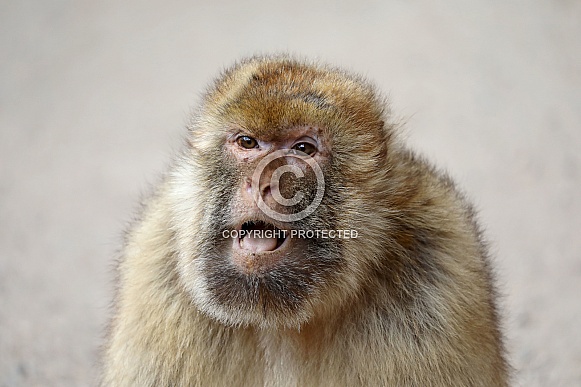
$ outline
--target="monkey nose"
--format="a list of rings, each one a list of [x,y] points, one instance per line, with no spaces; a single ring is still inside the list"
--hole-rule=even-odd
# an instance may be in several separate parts
[[[279,186],[278,181],[272,181],[270,182],[265,182],[265,183],[261,185],[259,192],[264,201],[265,200],[270,196],[272,196],[273,192],[279,192]]]
[[[273,191],[276,192],[280,189],[277,181],[272,182],[267,179],[263,179],[266,181],[261,181],[258,185],[258,187],[254,187],[249,179],[247,182],[244,191],[246,197],[252,199],[256,204],[260,197],[264,201],[266,201],[268,197],[272,196]]]

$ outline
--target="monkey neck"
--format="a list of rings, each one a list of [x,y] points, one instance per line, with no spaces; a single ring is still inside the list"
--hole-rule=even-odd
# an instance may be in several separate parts
[[[336,311],[332,314],[328,314],[324,316],[317,316],[311,319],[307,322],[296,328],[272,328],[266,329],[256,328],[255,331],[260,344],[267,353],[276,352],[275,348],[280,348],[286,351],[291,351],[296,356],[304,356],[309,357],[316,354],[318,357],[320,352],[333,345],[336,340],[344,341],[349,330],[349,326],[355,322],[361,314],[361,312],[364,307],[360,305],[351,304]]]
[[[342,333],[342,325],[338,320],[332,321],[312,321],[303,325],[298,329],[273,329],[269,330],[257,329],[258,345],[264,361],[265,380],[276,380],[277,375],[285,375],[318,374],[314,371],[319,367],[326,367],[325,363],[338,360],[330,359],[338,353],[337,349],[343,345],[345,337]],[[300,385],[299,380],[291,381],[290,385]],[[288,370],[294,371],[288,374]]]

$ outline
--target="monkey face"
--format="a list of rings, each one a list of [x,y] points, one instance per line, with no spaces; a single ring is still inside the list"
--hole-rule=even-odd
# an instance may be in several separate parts
[[[212,315],[230,324],[255,324],[263,326],[284,325],[296,326],[308,320],[341,267],[341,241],[305,237],[300,231],[333,229],[335,217],[325,192],[334,186],[325,183],[324,174],[329,168],[328,154],[325,142],[314,127],[294,127],[281,132],[277,139],[262,140],[245,133],[234,133],[227,137],[221,151],[222,159],[220,163],[214,163],[212,175],[218,177],[213,188],[218,194],[209,198],[205,212],[207,221],[206,240],[202,242],[203,253],[191,262],[196,268],[196,296]]]
[[[377,170],[377,161],[385,143],[381,112],[374,110],[373,93],[366,86],[340,74],[282,60],[267,64],[249,63],[225,75],[209,93],[191,129],[190,147],[174,177],[173,202],[175,209],[174,220],[181,278],[199,309],[229,325],[298,326],[317,315],[336,307],[335,300],[346,300],[341,292],[355,292],[359,262],[364,261],[347,245],[352,243],[344,239],[323,237],[322,232],[353,227],[365,217],[357,209],[362,198],[357,193]],[[351,163],[359,154],[363,154],[362,162]]]

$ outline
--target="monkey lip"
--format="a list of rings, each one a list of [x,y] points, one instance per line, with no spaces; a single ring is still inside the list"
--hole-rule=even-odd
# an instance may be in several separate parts
[[[251,253],[258,253],[275,251],[281,247],[286,240],[286,231],[282,230],[270,223],[259,220],[249,220],[242,224],[239,231],[238,245],[241,250],[245,250]]]
[[[251,219],[243,222],[235,229],[238,233],[238,237],[233,239],[232,252],[230,258],[232,263],[242,274],[249,275],[254,275],[268,271],[279,265],[284,259],[291,245],[290,240],[289,231],[277,227],[273,224],[263,220]]]

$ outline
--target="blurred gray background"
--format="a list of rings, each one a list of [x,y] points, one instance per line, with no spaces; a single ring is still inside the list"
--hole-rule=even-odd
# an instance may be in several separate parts
[[[581,386],[581,3],[577,1],[388,1],[300,1],[276,2],[240,1],[133,1],[5,0],[0,3],[0,386],[82,386],[95,384],[98,347],[103,337],[113,285],[112,266],[126,223],[131,220],[141,194],[161,175],[182,140],[187,114],[214,75],[240,57],[253,54],[285,51],[343,66],[371,78],[390,98],[395,116],[406,121],[405,136],[411,145],[452,174],[478,207],[496,260],[511,361],[516,369],[515,386]]]

